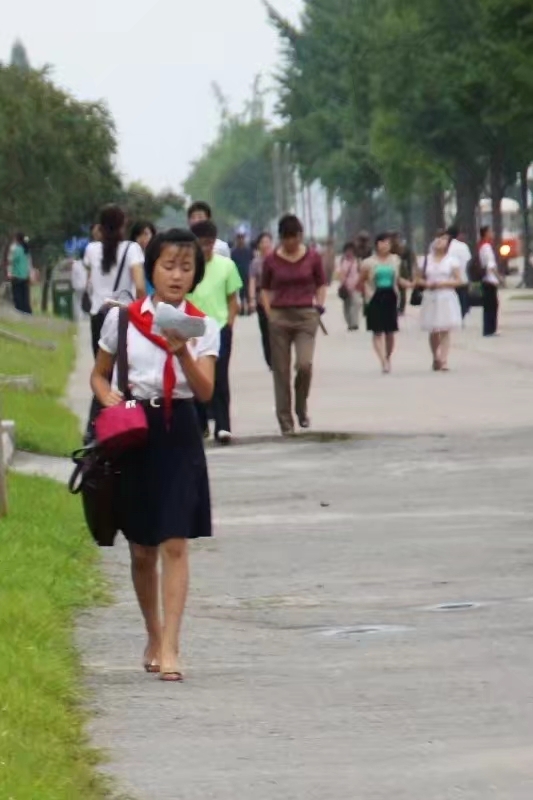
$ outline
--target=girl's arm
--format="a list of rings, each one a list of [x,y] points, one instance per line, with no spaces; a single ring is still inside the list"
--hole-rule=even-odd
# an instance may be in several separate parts
[[[91,374],[90,383],[92,389],[98,401],[105,407],[117,406],[124,398],[120,392],[112,390],[111,382],[116,356],[99,349],[93,370]]]
[[[195,361],[183,340],[179,340],[182,344],[176,354],[192,392],[197,399],[202,403],[206,403],[210,401],[213,395],[215,380],[215,372],[216,356],[204,356]],[[169,343],[172,350],[172,340],[169,336]]]

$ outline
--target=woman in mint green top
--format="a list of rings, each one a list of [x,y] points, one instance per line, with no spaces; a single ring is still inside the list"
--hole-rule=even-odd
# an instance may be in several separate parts
[[[376,236],[375,249],[375,255],[363,262],[362,279],[371,296],[367,309],[367,327],[373,334],[373,346],[378,357],[384,373],[390,373],[391,359],[395,344],[395,334],[398,330],[398,287],[408,288],[411,284],[400,277],[400,261],[399,257],[391,253],[391,238],[389,234],[384,233]]]
[[[31,314],[32,312],[30,297],[30,278],[31,264],[27,237],[23,234],[19,232],[16,236],[9,255],[9,266],[10,270],[13,304],[18,311]]]

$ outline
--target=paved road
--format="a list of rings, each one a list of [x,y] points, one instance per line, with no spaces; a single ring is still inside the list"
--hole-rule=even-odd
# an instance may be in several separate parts
[[[452,356],[453,373],[434,376],[414,317],[406,321],[393,376],[383,377],[377,371],[366,334],[345,334],[335,311],[329,313],[330,337],[320,342],[312,414],[317,428],[374,433],[358,441],[325,444],[276,442],[210,452],[217,536],[194,547],[192,592],[184,638],[188,681],[182,686],[164,686],[139,671],[143,642],[139,617],[128,579],[127,554],[123,545],[105,557],[105,565],[115,585],[117,605],[82,618],[78,633],[97,712],[91,727],[97,742],[110,748],[110,771],[124,791],[141,800],[273,800],[530,800],[533,795],[532,611],[533,429],[531,425],[533,304],[509,302],[505,313],[501,340],[481,341],[474,318]],[[269,377],[261,364],[254,319],[240,323],[233,374],[237,433],[244,434],[274,432]],[[84,408],[83,357],[75,387],[77,408]]]

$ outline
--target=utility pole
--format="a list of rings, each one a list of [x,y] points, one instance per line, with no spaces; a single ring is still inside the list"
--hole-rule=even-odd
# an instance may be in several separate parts
[[[306,196],[308,213],[309,223],[309,234],[311,239],[314,239],[314,227],[313,210],[312,197],[311,186],[308,185],[306,188]]]

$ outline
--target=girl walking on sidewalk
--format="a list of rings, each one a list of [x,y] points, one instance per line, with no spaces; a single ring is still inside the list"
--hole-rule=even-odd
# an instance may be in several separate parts
[[[121,528],[130,546],[132,579],[148,635],[143,664],[147,672],[158,673],[165,681],[182,681],[183,673],[180,658],[180,631],[189,582],[188,539],[211,536],[210,496],[206,460],[193,398],[207,403],[212,396],[220,336],[216,321],[205,318],[205,334],[195,339],[180,338],[175,332],[160,330],[154,321],[155,309],[161,301],[180,309],[190,316],[205,316],[184,300],[202,279],[205,267],[204,257],[195,237],[190,231],[173,230],[155,236],[147,248],[145,264],[147,278],[154,287],[154,295],[130,305],[127,335],[129,378],[132,396],[144,407],[148,423],[148,443],[141,448],[128,451],[121,466],[119,493],[116,500],[121,517]],[[115,362],[118,346],[119,309],[115,306],[108,314],[103,325],[96,362],[91,379],[92,390],[104,408],[117,405],[123,401],[117,390]],[[158,576],[158,560],[162,562],[161,587]],[[159,608],[160,588],[162,597],[162,620]]]

